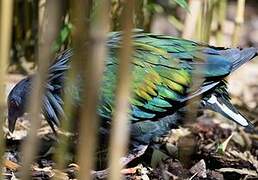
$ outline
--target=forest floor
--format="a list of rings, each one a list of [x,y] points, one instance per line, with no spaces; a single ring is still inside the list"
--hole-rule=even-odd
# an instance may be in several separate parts
[[[246,131],[242,128],[229,122],[222,117],[210,112],[204,112],[204,114],[195,121],[186,127],[181,127],[173,130],[164,137],[158,139],[159,143],[163,144],[160,149],[150,149],[141,157],[130,163],[128,167],[123,170],[123,173],[127,179],[197,179],[258,179],[258,134]],[[242,113],[252,121],[257,128],[258,124],[258,84],[256,80],[258,79],[258,63],[249,63],[232,75],[229,79],[228,87],[232,96],[232,100]],[[74,179],[79,170],[79,166],[72,162],[63,170],[59,170],[55,169],[55,162],[52,157],[56,149],[52,148],[54,138],[49,127],[44,123],[38,134],[41,140],[40,152],[37,160],[32,166],[32,171],[33,179],[49,179],[53,177],[57,177],[61,179]],[[7,147],[5,155],[5,168],[4,173],[6,178],[14,180],[20,176],[19,170],[21,166],[21,144],[26,136],[29,125],[27,120],[17,122],[16,130],[12,136],[7,135],[6,145]],[[13,85],[23,77],[16,74],[8,77],[7,92],[9,92]],[[6,132],[8,128],[3,128]]]

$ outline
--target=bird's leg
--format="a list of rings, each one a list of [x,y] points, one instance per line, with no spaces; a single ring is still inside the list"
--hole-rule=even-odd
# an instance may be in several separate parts
[[[125,166],[132,161],[137,158],[144,154],[146,150],[148,147],[148,145],[141,145],[136,148],[130,151],[127,155],[128,156],[123,157],[120,159],[120,163],[121,163],[123,167]],[[92,171],[92,174],[93,176],[101,179],[106,178],[109,172],[109,168],[106,169],[98,171]],[[132,170],[132,168],[128,168],[131,169],[128,171],[127,169],[123,169],[121,172],[121,173],[126,172],[131,172]],[[137,165],[136,169],[138,167]]]

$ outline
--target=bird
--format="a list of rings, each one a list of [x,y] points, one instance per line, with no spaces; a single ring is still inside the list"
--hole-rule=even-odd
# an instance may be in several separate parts
[[[227,88],[227,83],[225,78],[244,64],[257,56],[257,48],[252,47],[244,48],[233,48],[217,47],[202,43],[171,36],[149,33],[137,30],[133,32],[132,39],[132,45],[134,50],[132,56],[132,72],[131,89],[132,95],[129,100],[130,106],[129,110],[130,132],[131,146],[136,147],[143,144],[149,144],[154,137],[165,135],[172,128],[178,126],[184,114],[184,107],[189,103],[193,102],[198,103],[200,108],[212,110],[246,128],[253,128],[252,123],[239,112],[230,101],[230,97]],[[82,87],[80,78],[76,81],[74,85],[69,87],[64,87],[64,81],[65,81],[72,57],[76,50],[68,49],[58,55],[53,62],[48,71],[48,76],[45,86],[46,90],[43,98],[42,113],[53,131],[55,132],[55,128],[60,126],[60,120],[65,114],[63,107],[64,103],[63,94],[68,93],[72,94],[76,106],[80,107],[82,99],[81,96]],[[97,113],[101,119],[99,132],[105,135],[109,133],[109,128],[114,111],[115,93],[119,63],[118,54],[123,36],[123,32],[110,32],[107,36],[106,44],[107,50],[107,55],[104,61],[105,66],[101,83],[99,101],[97,109]],[[8,127],[10,132],[14,131],[17,119],[25,113],[28,102],[28,98],[32,90],[32,82],[36,75],[31,75],[17,83],[8,96]],[[192,88],[195,83],[194,77],[201,77],[200,86]]]

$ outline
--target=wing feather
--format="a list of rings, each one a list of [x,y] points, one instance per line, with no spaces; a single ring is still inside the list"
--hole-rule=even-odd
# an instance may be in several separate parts
[[[135,122],[146,119],[152,119],[154,120],[160,117],[174,113],[178,108],[174,105],[180,103],[183,105],[189,98],[197,96],[213,88],[212,85],[201,88],[194,92],[190,95],[187,93],[192,84],[192,75],[197,74],[206,79],[213,78],[211,79],[218,78],[218,81],[230,73],[232,67],[232,63],[218,53],[206,50],[205,49],[210,49],[210,47],[187,40],[166,36],[142,33],[138,34],[135,34],[133,44],[134,48],[132,72],[133,76],[132,85],[132,96],[130,100],[131,106],[131,118]],[[119,61],[117,58],[117,53],[121,43],[121,34],[117,33],[113,33],[109,38],[107,45],[109,50],[108,52],[107,65],[104,74],[101,99],[105,100],[104,104],[110,104],[104,108],[114,107],[114,93],[117,81],[116,75]],[[105,116],[111,118],[113,112],[111,108]],[[108,111],[103,109],[101,104],[99,108],[102,113]]]

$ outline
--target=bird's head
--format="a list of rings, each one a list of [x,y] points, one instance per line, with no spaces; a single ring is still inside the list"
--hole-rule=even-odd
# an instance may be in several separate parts
[[[10,132],[12,132],[14,131],[16,122],[19,117],[23,116],[24,112],[25,113],[27,101],[27,93],[29,93],[30,89],[30,81],[29,79],[25,79],[16,84],[16,85],[9,94],[8,97],[7,103],[8,105],[8,128]]]
[[[10,132],[13,132],[15,128],[15,126],[17,119],[23,115],[24,113],[24,112],[21,101],[21,97],[13,97],[9,99],[8,100],[8,128]]]

